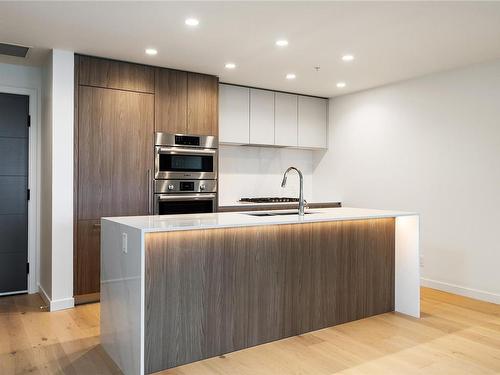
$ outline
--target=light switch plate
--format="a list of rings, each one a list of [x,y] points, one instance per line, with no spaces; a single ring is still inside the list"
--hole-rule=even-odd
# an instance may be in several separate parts
[[[122,233],[122,250],[125,255],[128,251],[128,244],[127,233]]]

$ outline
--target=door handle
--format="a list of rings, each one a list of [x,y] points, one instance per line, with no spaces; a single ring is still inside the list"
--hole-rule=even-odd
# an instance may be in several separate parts
[[[201,194],[196,194],[188,195],[190,194],[170,195],[162,195],[158,196],[158,201],[174,201],[195,200],[213,200],[216,198],[216,194],[199,193]]]
[[[169,147],[158,147],[157,149],[157,153],[160,154],[179,154],[184,155],[184,154],[188,155],[192,154],[209,155],[214,155],[218,152],[217,151],[216,149],[201,149],[189,148]]]

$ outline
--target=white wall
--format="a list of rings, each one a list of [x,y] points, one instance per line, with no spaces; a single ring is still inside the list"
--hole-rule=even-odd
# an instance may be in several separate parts
[[[5,86],[17,87],[26,88],[32,88],[37,90],[41,90],[42,83],[41,74],[41,68],[32,66],[20,65],[8,64],[0,63],[0,85]]]
[[[422,271],[425,284],[442,289],[500,303],[500,245],[497,232],[500,221],[500,61],[434,75],[333,99],[330,116],[329,151],[315,155],[313,180],[315,200],[340,200],[347,206],[382,208],[415,211],[421,213],[421,248],[424,264]]]
[[[312,168],[313,164],[312,151],[283,148],[221,145],[219,149],[219,205],[234,205],[242,197],[285,196],[298,197],[299,185],[299,179],[295,172],[290,172],[286,188],[281,188],[281,182],[284,171],[290,166],[294,166],[300,169],[304,176],[304,193],[305,199],[311,201],[312,195]]]

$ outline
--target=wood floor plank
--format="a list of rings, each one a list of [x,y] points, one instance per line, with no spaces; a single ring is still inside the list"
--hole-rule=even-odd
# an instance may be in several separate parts
[[[416,319],[396,313],[388,313],[243,350],[161,372],[155,375],[362,375],[393,375],[500,374],[500,306],[422,288],[422,319]],[[0,297],[0,375],[56,375],[117,375],[121,373],[99,344],[99,304],[91,304],[57,312],[49,313],[39,308],[44,304],[38,295]]]

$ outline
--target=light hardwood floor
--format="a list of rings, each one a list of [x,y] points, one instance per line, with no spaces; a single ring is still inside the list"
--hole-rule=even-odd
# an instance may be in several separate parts
[[[500,374],[500,306],[423,288],[422,293],[422,318],[418,320],[394,313],[389,313],[275,342],[187,365],[159,373],[165,375],[305,375],[360,374]],[[121,374],[99,345],[99,304],[92,304],[58,312],[48,313],[39,308],[43,303],[38,294],[0,298],[0,374]]]

